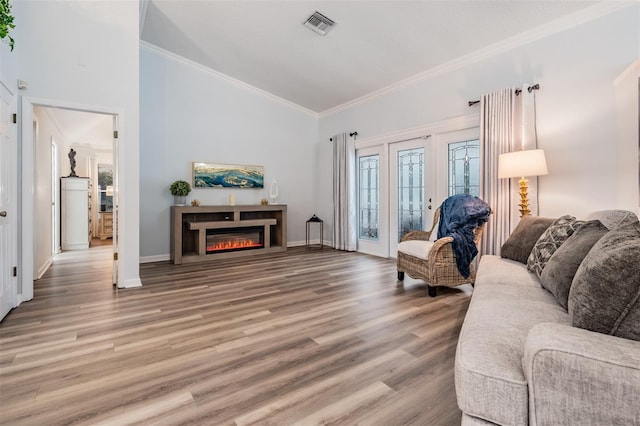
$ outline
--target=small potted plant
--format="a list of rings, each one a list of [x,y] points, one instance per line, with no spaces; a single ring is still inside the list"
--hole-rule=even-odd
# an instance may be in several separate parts
[[[171,193],[174,197],[174,205],[186,205],[186,196],[191,192],[191,187],[189,183],[183,180],[176,180],[171,184],[169,189]]]

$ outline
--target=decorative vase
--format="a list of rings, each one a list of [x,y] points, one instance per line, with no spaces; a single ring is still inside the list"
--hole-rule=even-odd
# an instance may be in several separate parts
[[[174,196],[174,205],[181,206],[187,205],[186,204],[186,196]]]
[[[279,194],[279,190],[277,182],[274,178],[271,184],[269,195],[271,199],[271,204],[275,204],[276,199]]]

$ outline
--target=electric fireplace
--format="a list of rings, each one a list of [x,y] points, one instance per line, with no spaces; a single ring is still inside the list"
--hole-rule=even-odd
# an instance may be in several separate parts
[[[264,247],[264,227],[244,227],[240,228],[214,229],[207,229],[206,234],[206,254],[255,249]]]

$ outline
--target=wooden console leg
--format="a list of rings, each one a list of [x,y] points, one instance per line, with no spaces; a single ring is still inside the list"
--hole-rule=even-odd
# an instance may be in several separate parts
[[[428,292],[430,297],[436,297],[436,288],[437,287],[428,285]]]
[[[405,273],[401,271],[399,271],[398,270],[397,275],[399,281],[403,281],[404,279],[404,277]]]

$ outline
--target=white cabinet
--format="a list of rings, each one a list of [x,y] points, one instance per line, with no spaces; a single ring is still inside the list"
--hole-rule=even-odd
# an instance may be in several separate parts
[[[86,178],[72,177],[63,177],[61,181],[61,247],[63,251],[67,250],[88,249],[91,237],[90,220],[91,199],[90,196],[90,179]]]

